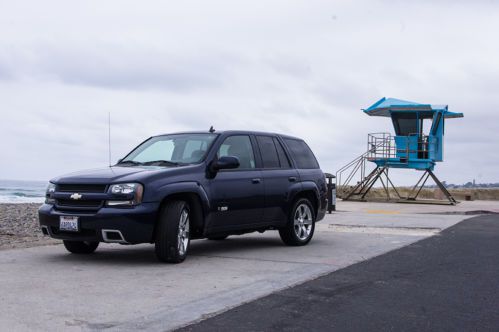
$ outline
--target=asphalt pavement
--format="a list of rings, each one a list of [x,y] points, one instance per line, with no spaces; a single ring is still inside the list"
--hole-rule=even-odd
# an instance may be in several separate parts
[[[499,215],[486,215],[469,219],[442,231],[439,235],[430,237],[402,248],[353,265],[299,285],[242,305],[193,325],[185,327],[181,331],[471,331],[499,331]]]

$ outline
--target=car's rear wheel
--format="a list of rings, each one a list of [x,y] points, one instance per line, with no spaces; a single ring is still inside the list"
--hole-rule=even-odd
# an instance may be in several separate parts
[[[305,245],[312,239],[315,228],[315,216],[314,209],[309,200],[305,198],[301,198],[296,201],[291,210],[289,216],[289,220],[287,226],[279,230],[279,233],[282,240],[286,245],[295,246],[300,246]]]
[[[190,242],[190,212],[188,204],[183,201],[170,201],[165,204],[161,210],[155,235],[155,252],[157,257],[160,261],[172,263],[179,263],[185,260],[188,250]]]
[[[94,252],[97,248],[99,244],[99,242],[82,241],[75,241],[63,240],[63,243],[66,249],[70,252],[76,254],[90,254]]]

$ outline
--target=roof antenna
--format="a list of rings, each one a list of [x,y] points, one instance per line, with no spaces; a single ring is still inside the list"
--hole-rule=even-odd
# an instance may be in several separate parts
[[[212,125],[209,130],[210,133],[214,133],[215,131],[215,130]]]
[[[111,115],[109,110],[108,115],[108,153],[109,163],[109,167],[111,167]]]

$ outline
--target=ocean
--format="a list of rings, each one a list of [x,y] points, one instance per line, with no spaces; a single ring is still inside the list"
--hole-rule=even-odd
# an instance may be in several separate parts
[[[0,180],[0,203],[41,203],[44,201],[45,193],[48,183],[49,182],[37,181],[30,181],[8,180]]]

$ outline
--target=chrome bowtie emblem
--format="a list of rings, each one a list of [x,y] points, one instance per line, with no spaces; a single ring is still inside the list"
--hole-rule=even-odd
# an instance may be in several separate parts
[[[82,195],[78,193],[74,193],[69,197],[74,200],[78,200],[82,198]]]

